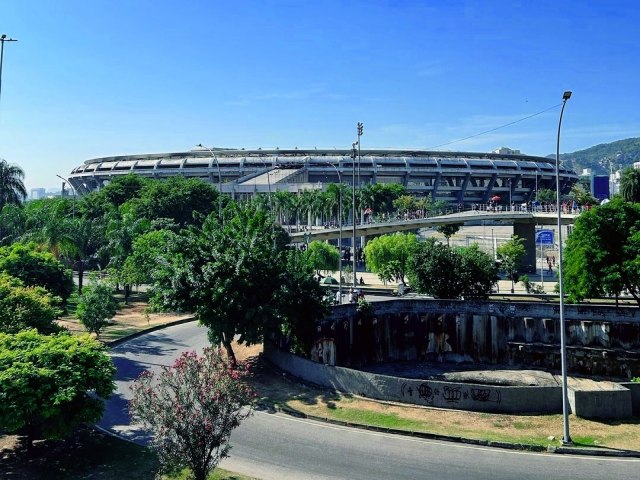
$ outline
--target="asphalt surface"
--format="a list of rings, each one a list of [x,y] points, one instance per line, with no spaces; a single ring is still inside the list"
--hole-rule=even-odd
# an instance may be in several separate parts
[[[414,479],[423,478],[449,480],[461,478],[496,480],[517,478],[521,480],[538,479],[640,479],[640,460],[635,459],[539,454],[412,438],[343,427],[261,411],[257,411],[233,432],[231,456],[220,465],[234,471],[266,480],[274,479],[351,479],[355,480],[388,479]],[[117,370],[117,391],[108,402],[100,427],[111,432],[142,444],[148,440],[148,436],[139,426],[131,424],[126,403],[131,396],[129,389],[131,382],[145,369],[159,369],[163,365],[169,365],[184,350],[200,351],[207,343],[206,330],[191,322],[140,336],[113,348],[112,354]]]

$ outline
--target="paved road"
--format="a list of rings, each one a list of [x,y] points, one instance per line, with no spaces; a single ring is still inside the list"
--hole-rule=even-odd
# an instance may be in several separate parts
[[[231,457],[222,462],[225,468],[266,480],[274,479],[347,479],[360,480],[383,479],[414,479],[423,478],[449,480],[461,478],[471,479],[504,480],[517,478],[521,480],[538,479],[639,479],[640,460],[583,457],[528,453],[417,439],[346,428],[261,411],[257,412],[232,434]],[[138,426],[130,424],[125,402],[130,398],[129,384],[144,369],[159,369],[161,365],[168,365],[184,350],[200,350],[207,345],[206,331],[192,322],[143,335],[113,349],[112,356],[118,369],[117,392],[110,400],[100,426],[141,443],[147,440],[146,434]]]

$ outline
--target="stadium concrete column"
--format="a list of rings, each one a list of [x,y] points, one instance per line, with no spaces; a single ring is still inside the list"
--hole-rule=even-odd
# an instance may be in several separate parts
[[[524,240],[523,245],[525,249],[525,254],[521,261],[521,263],[523,270],[529,273],[534,273],[536,269],[536,264],[537,256],[535,240],[535,223],[530,223],[514,222],[513,229],[513,234],[516,235]]]

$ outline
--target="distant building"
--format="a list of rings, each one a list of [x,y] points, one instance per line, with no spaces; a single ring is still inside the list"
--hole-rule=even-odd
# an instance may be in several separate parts
[[[502,147],[492,151],[492,153],[504,155],[520,155],[522,151],[514,149],[511,149],[507,147]]]
[[[44,188],[33,188],[35,189],[31,189],[30,195],[30,199],[34,200],[41,199],[46,197],[46,189]]]

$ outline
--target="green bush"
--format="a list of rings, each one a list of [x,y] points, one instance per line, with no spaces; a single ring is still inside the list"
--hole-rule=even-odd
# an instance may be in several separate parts
[[[10,432],[26,429],[28,449],[37,433],[41,433],[47,438],[61,438],[71,433],[75,426],[84,422],[96,422],[101,418],[103,411],[103,400],[109,396],[115,388],[113,381],[115,367],[101,344],[88,336],[72,336],[68,334],[40,335],[33,329],[13,335],[0,333],[0,429]]]
[[[77,306],[76,315],[80,321],[89,332],[99,335],[101,331],[115,314],[118,308],[118,303],[113,295],[111,286],[92,280],[91,284],[84,289]]]

